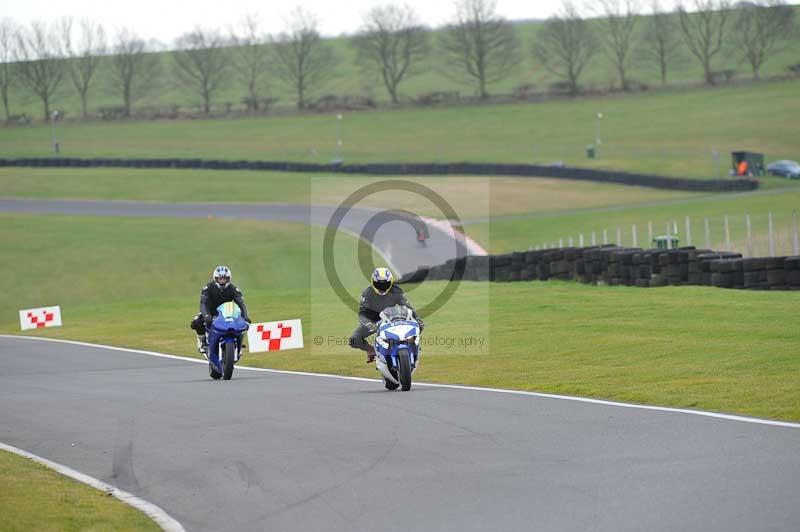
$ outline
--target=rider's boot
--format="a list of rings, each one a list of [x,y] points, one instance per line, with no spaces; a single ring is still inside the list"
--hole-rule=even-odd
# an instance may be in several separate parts
[[[197,335],[197,351],[202,354],[206,355],[208,351],[208,347],[207,340],[205,334],[201,335]]]
[[[366,362],[368,364],[374,362],[376,356],[374,347],[371,345],[367,344],[366,351],[367,355]]]

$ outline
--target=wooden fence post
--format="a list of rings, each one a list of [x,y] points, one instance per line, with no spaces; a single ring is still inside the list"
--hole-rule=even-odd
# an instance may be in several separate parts
[[[749,214],[746,214],[745,218],[746,226],[746,239],[747,255],[752,258],[753,255],[753,243],[752,236],[751,219]]]
[[[667,249],[672,249],[671,232],[670,227],[670,223],[666,221],[665,228],[665,235],[667,238]]]
[[[768,228],[769,250],[769,256],[774,258],[775,254],[775,246],[773,228],[773,217],[770,211],[768,214]]]
[[[724,217],[724,221],[725,243],[725,251],[732,251],[731,246],[730,234],[729,219],[727,213]]]
[[[686,245],[688,246],[692,246],[691,220],[689,216],[685,216],[685,221],[686,241],[687,239]]]

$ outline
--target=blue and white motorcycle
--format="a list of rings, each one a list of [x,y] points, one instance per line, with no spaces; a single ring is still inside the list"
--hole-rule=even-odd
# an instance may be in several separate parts
[[[217,309],[217,313],[207,331],[208,347],[209,375],[216,380],[221,379],[228,380],[232,377],[234,365],[241,358],[243,343],[243,336],[249,327],[249,323],[241,317],[241,308],[233,301],[221,304]]]
[[[381,313],[375,342],[376,358],[376,369],[381,372],[383,382],[386,389],[394,390],[400,387],[403,392],[411,389],[412,375],[419,363],[421,325],[413,318],[412,310],[404,306],[396,305],[385,309]]]

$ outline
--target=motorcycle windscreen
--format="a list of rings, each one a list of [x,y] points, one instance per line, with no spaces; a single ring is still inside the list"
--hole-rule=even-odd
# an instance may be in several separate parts
[[[380,314],[381,319],[385,320],[389,322],[400,320],[407,321],[412,319],[412,315],[411,310],[407,307],[399,305],[394,306],[385,308]]]
[[[217,307],[217,313],[225,319],[238,319],[241,315],[241,310],[236,303],[235,304],[233,301],[224,303]]]

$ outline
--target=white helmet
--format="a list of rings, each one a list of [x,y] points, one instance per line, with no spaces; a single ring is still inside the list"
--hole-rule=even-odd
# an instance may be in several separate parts
[[[221,289],[225,287],[231,280],[231,271],[226,265],[221,265],[216,267],[212,275],[216,286]]]

